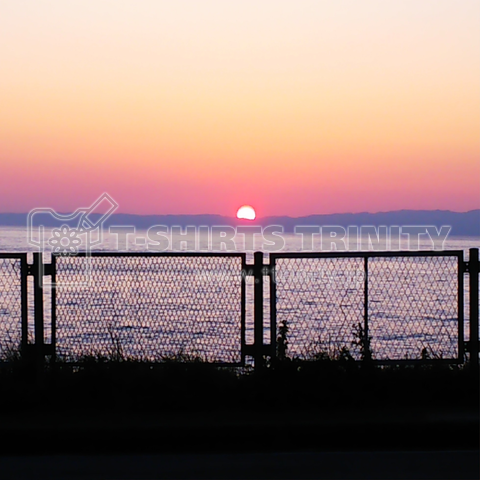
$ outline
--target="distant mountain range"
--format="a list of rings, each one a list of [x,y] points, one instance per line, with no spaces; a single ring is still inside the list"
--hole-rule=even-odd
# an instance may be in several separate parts
[[[312,226],[378,226],[435,225],[438,229],[442,226],[451,226],[450,236],[480,236],[480,208],[466,212],[454,212],[446,210],[404,210],[374,213],[351,213],[312,215],[302,217],[272,216],[259,218],[254,221],[241,220],[231,217],[207,214],[199,215],[148,215],[114,214],[105,222],[105,226],[122,225],[130,225],[143,230],[155,225],[174,226],[221,226],[258,225],[262,226],[275,225],[283,226],[285,232],[293,232],[295,226],[307,225]],[[26,226],[27,213],[0,213],[0,225],[22,227]],[[52,219],[51,224],[46,216],[45,226],[58,226],[58,221]]]

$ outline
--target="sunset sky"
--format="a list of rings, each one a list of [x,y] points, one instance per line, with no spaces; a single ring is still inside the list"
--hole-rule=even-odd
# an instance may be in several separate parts
[[[213,213],[234,216],[241,204],[255,205],[258,216],[416,209],[449,209],[461,212],[480,207],[480,2],[476,0],[103,0],[0,1],[0,212],[24,212],[37,207],[51,207],[64,213],[90,204],[105,191],[120,204],[119,212],[143,214]]]

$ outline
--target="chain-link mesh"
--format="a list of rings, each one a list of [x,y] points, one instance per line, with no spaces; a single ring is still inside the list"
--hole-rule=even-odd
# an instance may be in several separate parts
[[[408,256],[368,258],[368,335],[365,326],[365,257],[289,257],[283,258],[279,256],[276,260],[275,280],[276,302],[277,348],[286,342],[287,356],[303,358],[338,358],[343,355],[350,355],[356,359],[371,355],[377,360],[422,359],[454,359],[458,358],[459,328],[458,291],[458,260],[456,256]]]
[[[96,356],[154,361],[170,358],[197,358],[212,362],[241,363],[242,279],[242,256],[154,256],[122,256],[56,257],[56,337],[57,357],[74,362],[84,356]]]
[[[21,286],[21,260],[18,258],[4,258],[0,257],[0,360],[7,360],[20,352],[22,331],[22,306],[21,297],[22,293]]]
[[[458,261],[456,257],[416,257],[369,258],[369,332],[372,338],[371,346],[376,359],[456,358],[458,354]]]
[[[129,358],[153,361],[168,358],[197,358],[214,362],[240,363],[242,359],[242,308],[253,309],[253,299],[242,306],[242,266],[245,259],[240,255],[106,255],[96,254],[92,257],[56,257],[56,350],[58,357],[71,361],[90,355],[112,358]],[[288,356],[304,358],[339,357],[347,354],[359,360],[364,355],[365,293],[368,297],[368,321],[369,349],[375,360],[456,359],[459,355],[459,313],[458,257],[454,255],[373,255],[367,259],[368,273],[367,292],[365,288],[365,256],[289,256],[275,255],[274,292],[278,343],[286,342]],[[4,359],[19,351],[22,333],[21,258],[10,255],[0,257],[0,358]],[[269,329],[265,327],[264,342],[269,343]],[[48,330],[48,306],[45,315]],[[463,292],[468,293],[468,281]],[[468,322],[465,333],[468,339]],[[265,293],[268,302],[268,288]]]
[[[287,353],[288,357],[309,358],[317,358],[322,357],[337,358],[348,350],[355,358],[359,358],[359,351],[352,344],[352,329],[364,318],[364,282],[363,259],[355,258],[277,258],[276,263],[275,281],[276,287],[276,311],[277,337],[281,337],[283,328],[287,342]]]

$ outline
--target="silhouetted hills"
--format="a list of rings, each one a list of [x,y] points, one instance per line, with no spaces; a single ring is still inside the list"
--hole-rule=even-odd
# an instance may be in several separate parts
[[[312,226],[382,226],[433,225],[439,228],[446,225],[453,227],[449,235],[460,236],[480,236],[480,209],[464,212],[454,212],[446,210],[406,210],[372,213],[350,213],[311,215],[302,217],[272,216],[259,218],[254,221],[240,220],[233,217],[207,214],[197,215],[150,215],[114,214],[105,222],[105,226],[120,225],[124,226],[128,225],[143,230],[155,225],[174,226],[221,226],[258,225],[262,226],[275,225],[280,225],[284,227],[285,232],[293,232],[295,226],[307,225]],[[22,227],[26,226],[27,213],[0,213],[0,225]],[[46,226],[58,226],[58,220],[52,219],[50,223],[48,217],[43,217]]]
[[[278,224],[283,225],[286,231],[293,231],[294,227],[299,225],[340,226],[346,227],[351,226],[404,226],[433,225],[437,227],[446,226],[453,227],[449,235],[466,236],[480,236],[480,209],[467,212],[455,212],[444,210],[404,210],[387,212],[371,213],[353,213],[318,215],[313,215],[299,218],[281,217],[268,217],[262,219],[262,223],[266,220],[268,224]]]

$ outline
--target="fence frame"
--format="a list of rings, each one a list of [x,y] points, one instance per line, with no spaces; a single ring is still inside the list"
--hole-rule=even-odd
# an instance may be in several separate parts
[[[372,360],[376,364],[455,363],[464,363],[465,353],[469,352],[471,368],[478,372],[479,368],[479,281],[480,264],[478,248],[470,248],[468,261],[464,260],[464,250],[428,251],[336,252],[289,252],[269,254],[270,264],[264,264],[264,253],[255,251],[253,264],[246,264],[246,253],[214,252],[104,252],[80,253],[76,256],[107,257],[232,257],[241,258],[241,326],[240,330],[241,360],[240,364],[232,363],[225,364],[231,366],[244,366],[246,357],[254,357],[255,370],[261,370],[265,365],[266,356],[274,363],[277,359],[277,297],[275,277],[276,261],[283,258],[364,258],[365,279],[364,294],[364,321],[368,336],[368,258],[418,257],[457,257],[458,335],[458,357],[453,359],[418,359]],[[0,259],[14,259],[20,261],[21,329],[21,354],[32,359],[32,353],[39,368],[44,365],[45,356],[50,356],[53,361],[56,357],[56,287],[56,255],[52,255],[52,263],[43,263],[43,253],[34,252],[32,265],[27,262],[27,253],[0,253]],[[246,276],[254,276],[254,344],[246,344]],[[52,276],[51,300],[51,344],[44,343],[44,297],[43,276]],[[263,343],[264,321],[263,308],[264,302],[263,281],[265,276],[269,276],[270,296],[270,343]],[[28,343],[28,276],[33,276],[33,287],[35,343]],[[464,274],[469,274],[470,338],[469,342],[464,341]]]
[[[212,365],[223,366],[244,366],[249,345],[246,344],[246,285],[244,272],[249,267],[246,263],[246,253],[214,252],[80,252],[74,257],[89,258],[110,258],[115,257],[132,258],[139,257],[144,258],[148,257],[153,258],[186,258],[237,258],[241,260],[241,270],[239,273],[241,276],[241,289],[240,312],[241,316],[240,335],[240,362],[211,362]],[[56,288],[52,288],[51,316],[52,338],[52,343],[54,346],[52,354],[52,360],[56,360],[56,337],[57,323],[56,300]],[[47,274],[52,276],[52,284],[56,286],[57,258],[62,256],[58,254],[52,254],[52,261],[49,269]]]
[[[277,291],[275,278],[278,259],[301,259],[350,258],[363,259],[364,267],[364,313],[363,324],[365,335],[368,339],[369,326],[368,297],[368,259],[373,258],[420,257],[451,257],[457,259],[457,289],[458,329],[457,358],[443,359],[365,359],[373,363],[380,365],[428,363],[436,363],[459,364],[464,363],[465,348],[464,341],[464,273],[468,271],[465,265],[463,249],[440,251],[395,251],[373,252],[368,251],[352,252],[294,252],[274,253],[270,254],[270,295],[271,343],[272,359],[276,359],[277,307]],[[473,321],[478,326],[478,296],[477,299],[477,322]],[[473,249],[470,249],[470,257]],[[469,303],[472,304],[472,298]]]
[[[470,365],[476,375],[478,375],[480,362],[479,353],[480,340],[479,337],[479,277],[480,271],[479,252],[479,248],[471,248],[469,251],[469,258],[468,262],[464,262],[463,269],[464,273],[469,273],[469,279],[470,329],[469,341],[467,347],[470,354]]]
[[[28,343],[28,286],[27,277],[29,273],[29,266],[27,263],[27,253],[0,253],[0,259],[11,259],[20,261],[20,307],[21,329],[21,340],[20,347],[22,355],[27,355]]]

